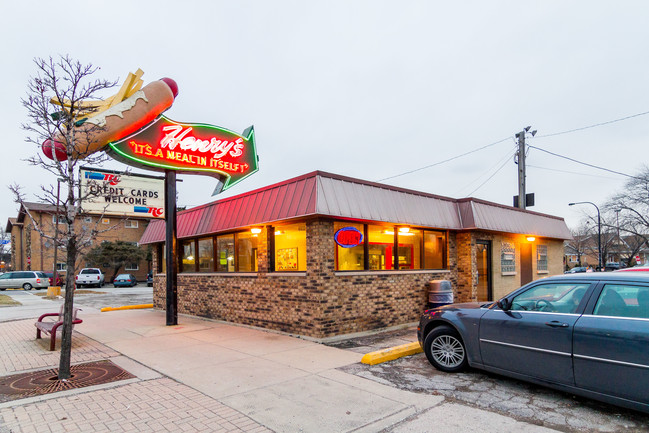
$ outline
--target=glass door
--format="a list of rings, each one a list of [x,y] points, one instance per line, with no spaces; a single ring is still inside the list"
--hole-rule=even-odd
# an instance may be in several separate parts
[[[491,241],[479,241],[476,242],[477,282],[477,302],[484,302],[493,300],[492,297],[491,266]]]

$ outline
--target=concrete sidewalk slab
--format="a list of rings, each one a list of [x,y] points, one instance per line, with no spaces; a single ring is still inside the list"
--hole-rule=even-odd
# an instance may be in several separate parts
[[[253,391],[219,399],[224,403],[239,410],[254,419],[278,432],[316,432],[321,431],[346,432],[373,424],[392,414],[400,414],[401,418],[405,418],[415,413],[415,409],[399,402],[373,394],[369,394],[361,389],[315,375],[311,375]]]
[[[451,431],[460,431],[464,433],[498,433],[507,432],[528,433],[545,433],[556,432],[557,430],[518,421],[499,414],[454,403],[445,403],[403,421],[391,429],[390,433],[404,433],[438,431],[442,432]]]
[[[336,368],[355,363],[360,362],[361,355],[356,353],[329,347],[315,343],[311,345],[291,350],[265,355],[261,358],[268,360],[276,361],[290,367],[295,368],[313,373],[321,372],[330,369]]]
[[[248,357],[240,360],[214,365],[207,365],[187,370],[172,376],[178,380],[217,399],[243,393],[251,392],[301,377],[307,377],[310,373],[271,361],[260,362],[257,358]]]

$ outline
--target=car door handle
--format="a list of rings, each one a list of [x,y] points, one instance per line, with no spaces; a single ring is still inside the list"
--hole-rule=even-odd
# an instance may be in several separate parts
[[[553,321],[549,322],[546,322],[545,325],[552,327],[568,327],[569,325],[569,324],[557,321]]]

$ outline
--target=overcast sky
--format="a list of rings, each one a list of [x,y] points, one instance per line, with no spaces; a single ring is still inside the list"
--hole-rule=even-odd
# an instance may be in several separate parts
[[[470,196],[508,205],[518,192],[514,134],[529,124],[539,133],[527,143],[551,152],[627,174],[636,174],[648,160],[649,114],[568,134],[544,136],[617,119],[649,111],[649,24],[649,1],[478,1],[474,2],[394,1],[100,1],[2,1],[3,24],[0,30],[3,56],[0,114],[3,136],[0,187],[0,217],[3,227],[18,207],[6,185],[18,182],[32,201],[41,184],[55,183],[55,177],[23,161],[39,149],[25,142],[25,133],[20,126],[27,118],[19,100],[26,95],[28,78],[36,73],[33,58],[64,55],[101,67],[96,77],[120,81],[140,67],[145,83],[166,76],[176,79],[181,92],[166,116],[178,121],[210,123],[240,132],[254,123],[261,170],[217,198],[226,197],[317,170],[375,181],[428,166],[502,140],[506,140],[458,159],[384,181],[389,184],[455,198]],[[535,211],[563,217],[574,228],[590,206],[568,207],[570,201],[590,201],[600,204],[623,187],[626,178],[531,149],[528,155],[527,191],[536,195]],[[196,206],[213,200],[214,178],[183,175],[179,190],[179,205]],[[128,167],[113,160],[103,167],[122,171]]]

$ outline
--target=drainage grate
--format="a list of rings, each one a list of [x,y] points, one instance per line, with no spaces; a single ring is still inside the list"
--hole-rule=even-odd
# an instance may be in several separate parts
[[[136,377],[107,360],[70,366],[71,378],[66,381],[58,380],[58,368],[27,373],[23,373],[0,378],[0,402],[3,402],[52,393],[60,391],[108,383]]]

